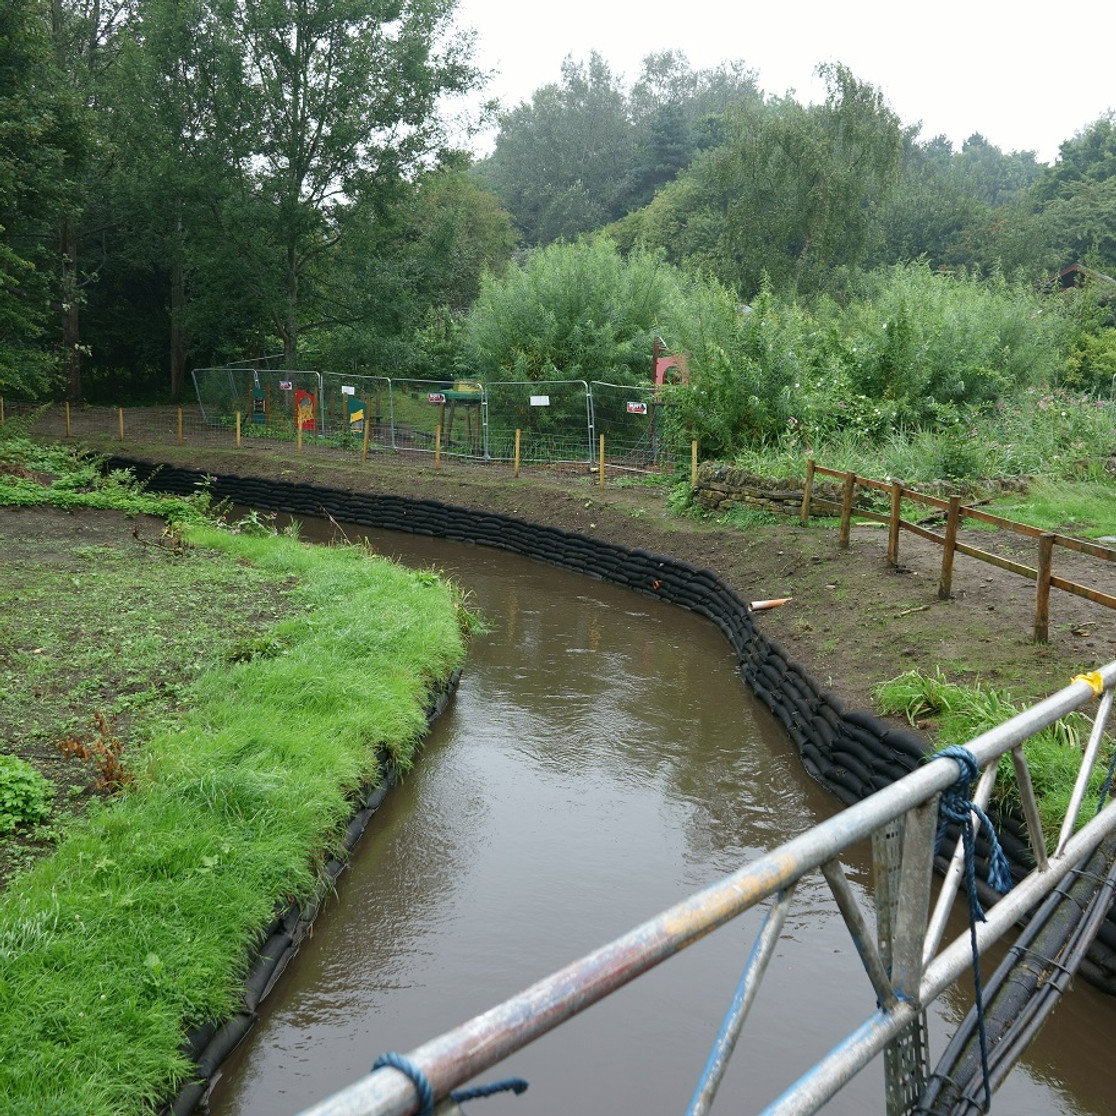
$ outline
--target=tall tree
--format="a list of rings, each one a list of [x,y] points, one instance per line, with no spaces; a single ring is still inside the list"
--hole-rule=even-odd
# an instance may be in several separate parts
[[[619,81],[599,54],[593,51],[587,65],[567,57],[562,64],[561,81],[536,90],[530,102],[521,104],[502,116],[495,151],[482,168],[483,177],[517,219],[526,244],[544,244],[562,237],[571,238],[622,215],[634,143],[626,95]]]
[[[36,395],[46,387],[53,363],[48,349],[42,343],[50,296],[54,254],[43,251],[43,233],[57,220],[63,185],[59,171],[68,151],[81,143],[79,132],[72,125],[72,106],[60,89],[60,76],[54,68],[50,40],[50,13],[47,4],[22,0],[0,0],[0,295],[0,393]]]
[[[456,0],[238,0],[234,18],[247,62],[246,81],[253,148],[243,167],[252,186],[241,213],[256,215],[237,242],[254,258],[275,329],[282,340],[285,362],[296,367],[301,332],[318,320],[313,276],[321,258],[345,233],[344,213],[351,213],[354,203],[373,213],[389,203],[405,178],[435,153],[445,142],[438,99],[471,91],[482,79],[471,61],[473,37],[451,31]]]
[[[760,289],[766,274],[777,289],[816,290],[826,285],[834,268],[858,266],[869,257],[882,236],[882,211],[897,182],[904,130],[879,91],[857,80],[845,66],[820,67],[829,91],[823,104],[806,107],[791,99],[737,105],[727,116],[728,141],[699,159],[621,231],[627,239],[665,248],[671,259],[705,268],[749,299]]]
[[[59,173],[68,188],[59,219],[59,293],[63,373],[66,397],[73,402],[82,398],[81,365],[85,347],[81,338],[80,311],[84,287],[92,275],[80,268],[79,255],[91,201],[100,197],[102,181],[112,157],[111,147],[104,142],[101,110],[105,108],[106,76],[114,64],[134,9],[134,0],[51,0],[52,38],[57,68],[68,76],[70,103],[87,138],[85,143],[66,145]]]
[[[168,369],[171,398],[178,399],[183,387],[189,349],[191,274],[205,269],[199,242],[199,228],[218,222],[223,200],[233,188],[249,153],[243,95],[243,58],[239,42],[231,32],[231,4],[224,0],[141,0],[132,35],[123,45],[110,79],[114,104],[109,127],[117,150],[112,181],[113,202],[123,216],[118,248],[125,272],[156,276],[165,293],[163,312],[156,315]]]

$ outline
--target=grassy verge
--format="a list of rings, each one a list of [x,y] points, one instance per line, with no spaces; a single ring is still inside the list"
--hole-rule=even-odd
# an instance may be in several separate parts
[[[912,724],[931,731],[939,747],[967,743],[976,736],[1003,723],[1021,711],[1008,694],[983,685],[960,685],[948,681],[939,671],[931,675],[912,670],[876,688],[882,712],[905,715]],[[1090,731],[1091,719],[1083,713],[1073,713],[1026,741],[1026,755],[1049,853],[1053,852],[1080,767],[1084,742]],[[1105,738],[1096,770],[1091,775],[1078,826],[1091,819],[1101,795],[1113,749],[1112,740]],[[993,799],[1007,807],[1020,805],[1010,753],[1000,759]]]
[[[456,591],[433,573],[409,572],[355,548],[309,548],[290,538],[237,533],[201,524],[196,508],[142,499],[118,481],[128,511],[172,511],[181,521],[181,545],[161,556],[161,593],[130,611],[97,596],[99,566],[119,588],[120,574],[104,554],[89,555],[90,602],[103,643],[112,621],[110,652],[157,675],[145,688],[138,666],[134,682],[144,714],[130,723],[121,792],[110,798],[92,798],[85,814],[59,827],[57,848],[12,878],[0,902],[0,1107],[12,1113],[138,1113],[167,1098],[189,1071],[178,1049],[186,1026],[227,1016],[235,1008],[251,945],[278,905],[313,893],[319,868],[343,830],[356,789],[377,779],[382,748],[405,768],[424,727],[428,694],[463,658],[463,612]],[[242,580],[252,621],[221,627],[207,645],[210,617],[203,608],[172,612],[181,578],[195,603],[212,586],[216,610]],[[36,614],[32,638],[17,637],[16,653],[58,663],[67,638]],[[63,474],[0,478],[0,502],[20,502],[21,492],[40,502]],[[150,628],[161,601],[168,605],[163,635],[188,667],[182,678],[159,680],[161,635]],[[58,491],[64,502],[102,505],[105,490],[64,481]],[[18,659],[10,669],[13,700],[31,706]],[[97,667],[101,689],[118,685],[117,665],[102,661]],[[49,688],[47,669],[26,683]],[[53,731],[45,718],[33,731],[47,736]],[[19,752],[20,738],[3,747]]]

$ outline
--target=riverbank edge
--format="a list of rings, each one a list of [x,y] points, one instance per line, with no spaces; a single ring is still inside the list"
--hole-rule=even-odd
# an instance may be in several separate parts
[[[806,772],[848,807],[914,770],[929,752],[922,736],[900,729],[868,711],[849,708],[834,691],[822,689],[806,670],[757,629],[749,605],[716,574],[676,559],[501,514],[381,492],[359,491],[250,475],[225,474],[215,477],[175,465],[122,457],[109,457],[104,467],[128,469],[147,486],[183,495],[196,490],[204,475],[214,498],[285,514],[317,518],[329,515],[339,522],[428,536],[504,550],[625,587],[703,615],[717,625],[732,647],[743,681],[782,726],[795,745]],[[1116,907],[1107,918],[1080,969],[1083,976],[1107,994],[1116,995]],[[1000,840],[1010,862],[1013,879],[1023,879],[1031,870],[1026,829],[1022,819],[1005,813],[997,818]],[[978,834],[977,856],[986,863],[990,850],[985,838]],[[947,838],[936,863],[943,869],[953,848]],[[998,896],[984,887],[981,901],[990,906]]]
[[[244,984],[243,1007],[227,1020],[191,1029],[183,1045],[184,1054],[195,1066],[198,1074],[181,1088],[175,1097],[159,1110],[161,1116],[190,1116],[206,1103],[217,1081],[218,1070],[249,1033],[257,1020],[259,1009],[297,953],[315,921],[323,903],[333,894],[354,850],[368,824],[398,780],[398,772],[385,752],[380,755],[384,775],[378,783],[362,788],[357,798],[362,804],[350,820],[335,853],[324,866],[316,893],[304,903],[293,902],[261,932],[261,942],[250,964]],[[457,689],[463,671],[459,667],[432,696],[426,711],[428,729],[447,707]]]

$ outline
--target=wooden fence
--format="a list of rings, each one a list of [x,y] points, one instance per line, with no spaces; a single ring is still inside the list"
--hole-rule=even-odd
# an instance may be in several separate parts
[[[858,488],[888,493],[890,497],[890,513],[886,515],[859,509],[855,512],[858,518],[888,525],[887,563],[893,567],[898,566],[900,532],[904,530],[942,547],[943,552],[938,590],[939,599],[950,599],[954,556],[959,553],[1036,582],[1036,594],[1033,638],[1036,643],[1047,643],[1049,636],[1049,595],[1052,587],[1077,595],[1107,608],[1116,609],[1116,597],[1058,576],[1053,573],[1054,546],[1059,546],[1109,562],[1116,562],[1116,549],[1047,531],[1014,521],[962,504],[960,495],[943,499],[926,495],[905,487],[898,481],[885,482],[819,466],[809,458],[800,517],[804,525],[808,520],[811,501],[840,511],[838,546],[848,548],[855,496]],[[1037,565],[1033,567],[958,541],[958,529],[965,518],[1036,540]],[[902,500],[934,508],[945,513],[945,532],[940,534],[920,524],[901,519]],[[812,496],[815,474],[844,480],[841,504]]]

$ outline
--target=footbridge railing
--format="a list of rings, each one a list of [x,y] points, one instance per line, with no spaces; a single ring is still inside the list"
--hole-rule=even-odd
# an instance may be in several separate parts
[[[771,904],[688,1112],[695,1116],[708,1111],[742,1026],[754,1003],[800,880],[819,872],[831,889],[866,973],[863,1013],[851,1019],[848,1036],[761,1111],[767,1116],[816,1112],[875,1057],[884,1054],[887,1113],[936,1112],[920,1099],[930,1079],[924,1010],[974,966],[980,1003],[979,956],[1030,914],[1104,844],[1110,862],[1116,855],[1116,803],[1102,793],[1103,808],[1086,804],[1086,787],[1103,751],[1116,678],[1114,661],[958,749],[948,750],[904,778],[802,834],[486,1012],[407,1053],[304,1112],[303,1116],[394,1116],[431,1110],[434,1100],[453,1110],[452,1091],[745,911],[768,900]],[[1033,870],[983,913],[972,893],[970,931],[943,945],[947,916],[963,883],[975,890],[970,851],[1004,756],[1009,756],[1035,862]],[[1093,723],[1070,806],[1049,855],[1027,765],[1026,741],[1075,710],[1092,710]],[[856,843],[871,839],[876,879],[873,910],[865,910],[845,874],[840,857]],[[964,804],[952,831],[957,848],[932,910],[934,856],[947,800]],[[1097,903],[1108,908],[1112,885],[1090,865]],[[1067,957],[1051,956],[1046,967],[1064,976],[1081,952],[1075,947]],[[986,1082],[988,1059],[982,1019],[980,1035]],[[1079,815],[1097,812],[1080,826]]]

